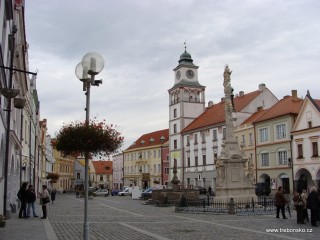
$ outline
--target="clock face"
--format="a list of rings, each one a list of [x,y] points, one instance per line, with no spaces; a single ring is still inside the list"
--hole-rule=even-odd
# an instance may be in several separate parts
[[[186,73],[187,77],[189,78],[193,78],[194,74],[195,73],[191,70],[188,70]]]
[[[181,75],[181,73],[182,72],[178,71],[176,73],[176,78],[179,79],[180,79]]]

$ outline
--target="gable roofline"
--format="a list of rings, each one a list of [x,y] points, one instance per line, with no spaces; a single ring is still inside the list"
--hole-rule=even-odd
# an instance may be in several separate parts
[[[181,131],[182,134],[186,134],[188,132],[194,132],[199,130],[200,129],[204,129],[209,127],[210,126],[219,126],[224,125],[225,121],[225,101],[223,100],[218,103],[211,106],[207,107],[203,113],[201,114],[193,121]],[[246,106],[260,95],[265,90],[263,89],[259,90],[255,90],[255,91],[244,94],[239,95],[234,98],[234,104],[236,112],[241,112]]]
[[[285,116],[288,115],[292,115],[296,116],[298,115],[303,103],[303,99],[297,97],[297,92],[296,90],[292,90],[292,96],[285,96],[278,102],[271,107],[261,116],[253,122],[254,124],[272,119]]]
[[[169,137],[169,129],[162,129],[164,130],[159,130],[154,132],[148,133],[141,136],[129,147],[125,150],[122,152],[125,152],[138,149],[141,148],[149,148],[163,145],[168,141]]]

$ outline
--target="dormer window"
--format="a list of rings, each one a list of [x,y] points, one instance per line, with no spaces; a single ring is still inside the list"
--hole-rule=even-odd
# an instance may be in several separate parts
[[[152,138],[148,141],[150,142],[154,142],[155,141],[154,138]]]
[[[163,141],[165,140],[165,137],[163,136],[161,136],[160,140]]]
[[[146,142],[143,140],[141,140],[141,144],[144,144]]]

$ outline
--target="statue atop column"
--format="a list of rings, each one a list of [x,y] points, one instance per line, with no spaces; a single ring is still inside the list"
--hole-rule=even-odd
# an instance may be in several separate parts
[[[254,191],[253,179],[254,177],[253,171],[254,171],[252,162],[249,163],[249,173],[247,178],[244,168],[245,169],[247,160],[245,155],[243,149],[240,149],[238,141],[236,140],[234,123],[236,114],[235,113],[233,97],[233,89],[231,86],[231,76],[232,72],[227,64],[226,64],[223,75],[224,79],[223,83],[225,96],[224,101],[225,109],[225,121],[226,135],[221,147],[221,154],[215,165],[216,169],[216,198],[219,199],[230,200],[231,197],[235,200],[251,200],[252,198],[256,198]]]
[[[232,71],[230,70],[228,64],[227,66],[226,64],[225,69],[223,74],[224,80],[223,86],[226,88],[228,86],[232,87],[231,86],[231,83],[230,82],[231,78],[230,78]]]

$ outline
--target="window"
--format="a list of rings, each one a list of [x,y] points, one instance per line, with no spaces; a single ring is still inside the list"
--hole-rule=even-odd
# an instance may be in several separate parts
[[[177,131],[177,126],[178,125],[174,124],[174,133],[178,132]]]
[[[203,132],[202,131],[201,136],[202,143],[205,143],[205,133]]]
[[[278,161],[279,165],[287,165],[288,163],[287,155],[287,151],[278,151],[277,156],[278,154]]]
[[[153,168],[153,172],[156,173],[156,164],[154,164]]]
[[[190,156],[188,156],[187,159],[187,166],[190,167]]]
[[[174,109],[174,118],[178,117],[177,116],[177,109]]]
[[[177,149],[177,140],[174,140],[174,149]]]
[[[297,146],[298,154],[298,158],[303,158],[303,145],[302,144],[298,144]]]
[[[245,135],[242,135],[242,144],[245,145]]]
[[[226,138],[226,128],[223,128],[223,140],[227,139]]]
[[[308,128],[312,128],[312,122],[310,120],[308,123]]]
[[[77,179],[80,179],[80,173],[77,173]]]
[[[187,146],[191,145],[190,144],[190,136],[187,136]]]
[[[197,135],[198,134],[194,134],[194,144],[198,144]]]
[[[213,131],[213,141],[217,141],[217,131],[215,128]]]
[[[277,139],[281,139],[286,138],[286,125],[284,124],[278,124],[280,125],[276,125],[276,133]]]
[[[166,175],[169,175],[169,168],[165,168],[164,171]]]
[[[156,172],[160,173],[161,171],[161,164],[158,164],[158,171]]]
[[[318,153],[318,143],[316,142],[312,142],[312,157],[318,157],[319,156]]]
[[[198,166],[198,156],[195,156],[195,166]]]
[[[103,175],[100,175],[100,181],[103,181]]]
[[[203,155],[203,165],[206,165],[206,155]]]
[[[261,142],[269,141],[268,140],[268,133],[267,128],[261,128],[263,129],[259,129],[260,141]]]
[[[261,153],[261,166],[269,166],[269,153]]]
[[[249,133],[249,145],[253,145],[253,140],[252,133]]]

